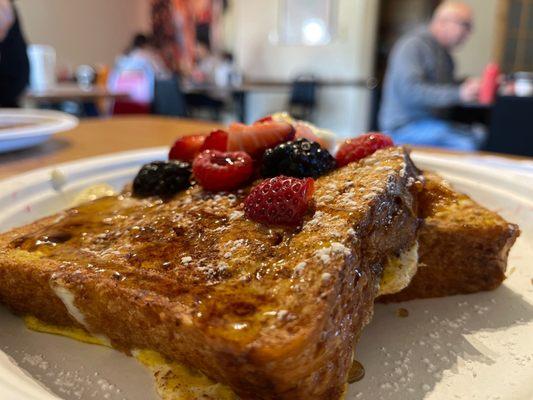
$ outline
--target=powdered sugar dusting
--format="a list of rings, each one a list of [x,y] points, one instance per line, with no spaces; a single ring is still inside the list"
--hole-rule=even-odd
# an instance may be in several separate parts
[[[231,212],[229,216],[229,220],[232,221],[242,218],[244,216],[244,212],[236,210],[232,212]]]
[[[235,253],[246,245],[246,239],[239,239],[235,240],[229,241],[228,242],[224,244],[222,250],[221,250],[223,255],[225,259],[228,259],[234,257],[234,253]]]
[[[342,233],[346,231],[347,225],[346,220],[339,217],[335,215],[324,212],[319,210],[315,212],[313,218],[306,223],[302,231],[311,232],[315,232],[322,229],[327,229],[331,236],[337,239],[341,237]]]
[[[326,205],[334,200],[334,196],[330,194],[326,194],[316,198],[316,201],[317,205]]]
[[[21,367],[28,370],[35,379],[45,382],[55,392],[61,397],[77,399],[109,399],[118,400],[124,398],[121,389],[107,379],[100,377],[98,373],[90,373],[81,366],[76,370],[63,370],[61,365],[48,361],[43,354],[33,354],[15,351],[13,355],[20,360]]]
[[[321,249],[316,251],[315,254],[323,263],[329,263],[332,257],[336,255],[343,255],[345,256],[350,254],[350,250],[342,244],[337,242],[333,242],[329,247]]]
[[[294,271],[295,274],[299,274],[303,272],[303,271],[307,265],[307,263],[305,262],[300,262],[295,266]]]

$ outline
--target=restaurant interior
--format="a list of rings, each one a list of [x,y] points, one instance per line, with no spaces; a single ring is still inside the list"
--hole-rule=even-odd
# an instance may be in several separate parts
[[[225,124],[234,121],[249,123],[274,112],[286,111],[296,117],[332,131],[341,139],[371,131],[384,130],[378,119],[389,56],[395,43],[405,35],[428,23],[440,2],[436,0],[281,0],[274,1],[222,0],[189,1],[185,0],[98,0],[90,1],[52,0],[44,2],[19,0],[14,3],[21,36],[26,41],[30,70],[25,88],[12,104],[25,108],[52,109],[66,112],[82,119],[153,116],[179,117]],[[521,155],[533,155],[533,138],[527,115],[533,108],[533,3],[527,0],[468,0],[472,15],[469,37],[451,52],[455,63],[454,81],[460,82],[473,77],[479,80],[478,97],[456,103],[446,109],[445,119],[461,125],[470,134],[480,136],[473,149]],[[410,144],[454,148],[453,143],[415,142]]]
[[[0,400],[188,400],[533,399],[533,0],[0,0]]]

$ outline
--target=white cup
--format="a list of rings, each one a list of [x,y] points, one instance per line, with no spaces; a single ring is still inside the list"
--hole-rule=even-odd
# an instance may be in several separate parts
[[[533,96],[533,73],[523,72],[519,72],[514,75],[515,77],[515,83],[514,85],[515,95],[521,97],[528,97]]]
[[[53,47],[46,45],[30,45],[28,48],[28,56],[30,63],[30,88],[34,91],[43,91],[55,87],[57,83],[56,72],[56,53]]]

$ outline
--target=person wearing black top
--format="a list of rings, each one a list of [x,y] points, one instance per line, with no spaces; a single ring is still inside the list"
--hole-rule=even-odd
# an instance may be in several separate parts
[[[17,13],[11,1],[9,0],[0,0],[0,107],[17,107],[19,97],[28,84],[30,70],[25,39],[21,29]]]

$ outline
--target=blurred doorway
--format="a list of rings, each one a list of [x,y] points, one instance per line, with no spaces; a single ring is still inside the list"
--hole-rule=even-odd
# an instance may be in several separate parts
[[[511,73],[521,71],[533,71],[533,0],[499,0],[497,19],[498,38],[496,46],[496,58],[499,62],[504,72]]]
[[[394,44],[402,35],[415,28],[429,21],[433,12],[441,0],[380,0],[379,14],[378,19],[377,42],[375,58],[375,77],[381,82],[385,73],[388,56]]]
[[[433,12],[442,0],[380,0],[377,28],[377,38],[374,57],[374,76],[376,79],[376,85],[372,90],[369,124],[370,130],[378,130],[378,115],[381,99],[381,86],[385,73],[389,54],[396,41],[404,34],[429,21]]]

